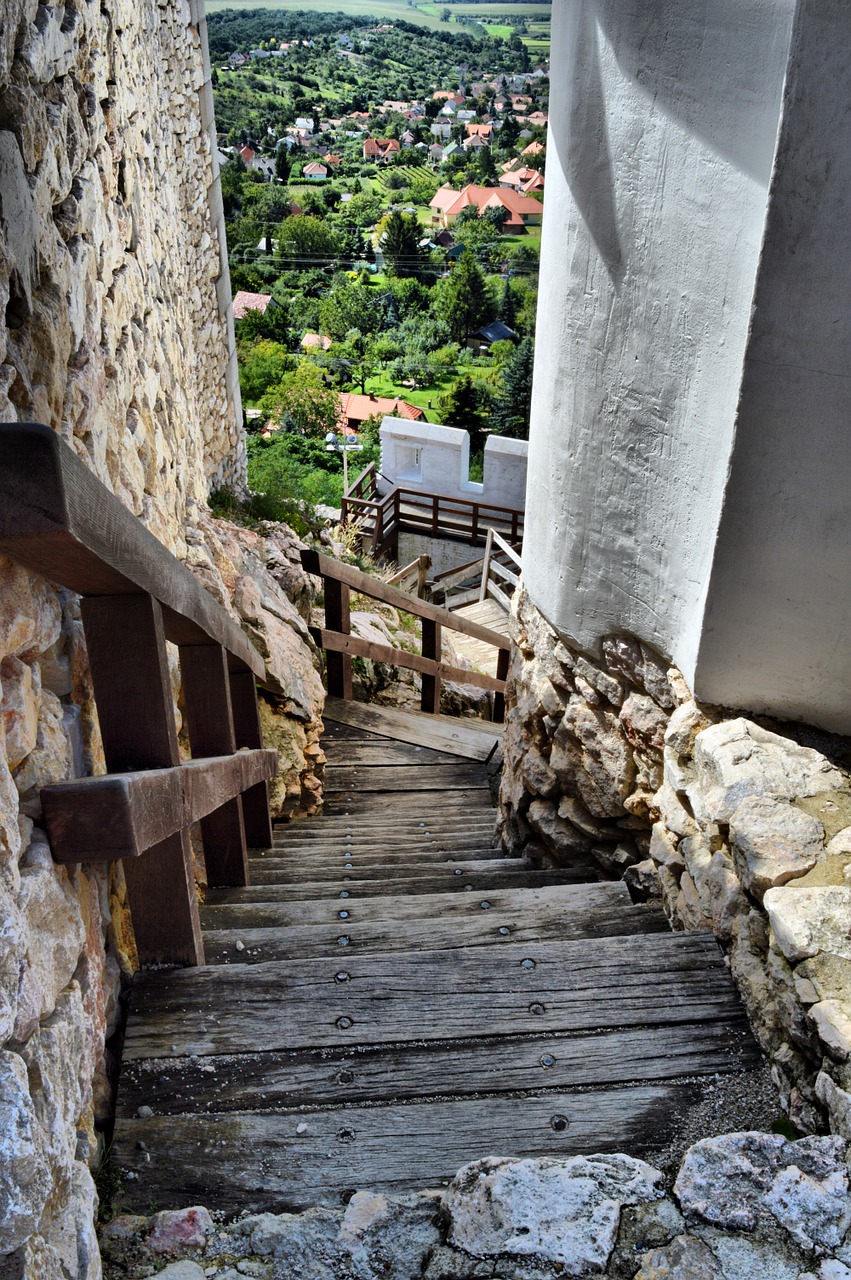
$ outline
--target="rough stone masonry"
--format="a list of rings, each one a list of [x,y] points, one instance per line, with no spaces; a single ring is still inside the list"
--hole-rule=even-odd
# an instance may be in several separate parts
[[[266,661],[269,678],[262,709],[268,741],[279,748],[281,768],[272,797],[276,813],[311,812],[321,796],[321,688],[316,651],[307,632],[311,593],[292,532],[280,526],[255,533],[211,519],[206,502],[211,483],[245,481],[229,290],[214,156],[203,22],[182,2],[143,0],[53,4],[8,0],[0,30],[0,421],[42,421],[57,431],[104,483],[191,569],[246,629]],[[115,1065],[105,1045],[118,1023],[122,985],[136,965],[120,867],[56,868],[40,824],[41,786],[104,769],[77,599],[0,558],[0,1275],[5,1280],[92,1280],[101,1270],[94,1225],[97,1203],[92,1173],[101,1155],[95,1123],[109,1116]],[[175,716],[180,726],[178,667],[172,652]]]

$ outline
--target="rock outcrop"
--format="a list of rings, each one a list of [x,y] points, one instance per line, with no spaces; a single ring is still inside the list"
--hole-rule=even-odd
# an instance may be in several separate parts
[[[606,639],[596,660],[575,652],[520,591],[513,620],[515,643],[499,819],[505,848],[543,861],[581,867],[590,878],[624,878],[636,898],[662,900],[675,929],[712,930],[725,949],[757,1037],[771,1059],[775,1081],[794,1124],[807,1133],[821,1130],[827,1121],[835,1133],[851,1139],[851,952],[848,941],[851,912],[851,784],[843,769],[811,744],[816,732],[784,730],[696,704],[681,674],[639,641],[623,636]],[[823,749],[835,751],[843,745],[821,734]]]

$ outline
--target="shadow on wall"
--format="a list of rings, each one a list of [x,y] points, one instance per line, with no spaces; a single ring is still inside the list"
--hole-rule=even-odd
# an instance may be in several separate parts
[[[627,267],[620,232],[606,110],[624,110],[624,101],[607,103],[603,63],[611,55],[627,83],[653,101],[653,107],[766,189],[771,175],[781,102],[765,96],[763,80],[767,46],[776,41],[788,45],[795,0],[782,0],[780,5],[762,0],[657,0],[651,5],[642,0],[577,0],[562,11],[562,35],[554,43],[556,60],[560,49],[566,64],[553,81],[567,95],[559,110],[555,91],[550,133],[573,197],[618,292]]]

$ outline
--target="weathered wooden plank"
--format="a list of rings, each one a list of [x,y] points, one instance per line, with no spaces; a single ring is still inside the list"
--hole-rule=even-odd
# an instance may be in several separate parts
[[[331,765],[342,764],[382,765],[407,764],[425,767],[435,764],[453,764],[458,759],[448,753],[406,744],[392,744],[380,739],[369,741],[363,739],[348,741],[341,741],[326,734],[321,741]]]
[[[259,712],[257,689],[253,674],[248,671],[230,672],[230,687],[235,737],[238,748],[256,749],[263,746]],[[269,807],[267,781],[261,781],[243,793],[242,804],[247,844],[255,848],[267,847],[272,841],[272,827]]]
[[[252,878],[262,879],[263,876],[294,869],[308,880],[314,871],[335,868],[339,871],[369,863],[399,870],[403,868],[446,866],[462,858],[465,862],[492,861],[496,851],[488,845],[478,849],[456,848],[411,851],[403,849],[376,849],[365,851],[358,855],[355,851],[330,853],[289,855],[281,857],[259,854],[250,861]]]
[[[240,902],[269,903],[341,898],[343,893],[356,900],[368,899],[372,896],[429,893],[461,893],[488,890],[498,887],[521,888],[566,884],[581,884],[587,882],[571,875],[570,871],[538,870],[527,867],[520,859],[505,860],[507,864],[486,862],[476,863],[476,870],[461,871],[454,863],[442,870],[438,867],[423,868],[413,875],[406,871],[403,878],[368,879],[359,868],[353,877],[343,881],[343,872],[325,881],[296,879],[291,883],[257,883],[243,889],[209,889],[205,901],[212,905]]]
[[[437,766],[421,771],[417,766],[375,767],[355,767],[338,766],[327,771],[325,781],[325,792],[404,791],[417,790],[421,795],[423,791],[432,790],[443,792],[450,788],[456,791],[478,789],[487,792],[489,788],[486,774],[480,765],[468,764],[455,764],[451,766]]]
[[[494,1153],[561,1158],[582,1152],[627,1150],[637,1155],[658,1151],[672,1141],[684,1112],[700,1100],[700,1085],[675,1083],[584,1093],[554,1093],[542,1098],[485,1098],[320,1112],[265,1115],[246,1112],[124,1120],[116,1128],[112,1153],[120,1170],[136,1172],[137,1178],[122,1182],[122,1208],[148,1210],[155,1190],[158,1208],[197,1203],[234,1213],[244,1209],[281,1211],[319,1205],[337,1206],[357,1188],[388,1192],[413,1186],[438,1187],[466,1163]]]
[[[366,640],[359,636],[326,629],[310,627],[311,634],[317,645],[329,654],[344,655],[362,657],[371,661],[398,666],[422,673],[424,681],[441,679],[497,692],[504,692],[504,683],[496,681],[493,677],[474,670],[455,666],[432,658],[428,653],[421,655],[399,648]],[[425,619],[423,625],[436,625]]]
[[[714,937],[690,933],[608,938],[595,945],[586,941],[511,945],[421,953],[414,952],[315,960],[309,967],[296,960],[141,975],[136,982],[124,1050],[126,1058],[234,1052],[244,1049],[245,1027],[250,1024],[256,1050],[382,1043],[618,1027],[667,1025],[735,1016],[740,1004]]]
[[[429,747],[471,760],[487,760],[502,737],[503,727],[486,721],[469,718],[430,715],[426,713],[385,708],[327,698],[323,719],[356,727],[374,734],[425,747]]]
[[[265,678],[265,664],[241,629],[199,582],[94,475],[56,433],[41,424],[0,424],[0,472],[4,479],[0,502],[0,552],[83,596],[115,596],[142,592],[153,596],[162,605],[166,638],[180,644],[218,643],[225,647],[238,667],[247,666],[261,679]]]
[[[384,840],[387,834],[387,822],[367,825],[359,819],[343,819],[338,823],[330,818],[310,824],[295,824],[280,835],[276,834],[270,847],[286,848],[328,844],[342,840],[371,843]],[[427,821],[415,818],[393,822],[393,834],[397,839],[403,836],[415,840],[442,837],[462,836],[472,833],[475,838],[495,831],[493,810],[482,810],[482,816],[471,816],[465,829],[461,827],[461,819],[451,815],[444,817],[431,816]]]
[[[106,766],[113,772],[134,769],[174,770],[179,756],[161,605],[152,595],[127,594],[84,598],[80,603]],[[161,831],[146,841],[149,846],[146,858],[127,858],[124,870],[137,949],[141,963],[203,964],[203,954],[192,855],[186,828],[181,821],[171,834]],[[103,780],[90,779],[64,785],[71,788],[89,788],[75,793],[89,795]],[[85,823],[91,819],[86,804],[75,803],[71,810]],[[96,851],[100,842],[89,826],[83,843]],[[67,833],[76,819],[68,815],[59,827]]]
[[[422,877],[443,876],[470,877],[471,873],[495,875],[528,869],[528,863],[523,858],[493,860],[483,859],[451,860],[446,862],[402,867],[381,862],[363,863],[339,866],[315,866],[308,869],[295,863],[284,870],[273,870],[261,863],[252,868],[252,879],[259,887],[298,886],[304,883],[322,883],[339,885],[341,890],[354,884],[366,884],[402,875],[410,884]],[[558,875],[569,877],[567,871],[558,871]],[[575,877],[578,882],[583,877]]]
[[[461,896],[419,895],[401,899],[381,898],[362,902],[337,899],[333,906],[301,904],[301,920],[293,908],[245,906],[238,923],[233,920],[234,908],[223,922],[216,919],[217,909],[210,907],[201,919],[207,964],[253,963],[337,955],[345,947],[349,953],[403,952],[417,949],[433,951],[451,948],[541,943],[667,932],[669,927],[663,910],[650,906],[625,907],[622,903],[604,902],[574,906],[569,901],[573,886],[557,888],[495,891]]]
[[[179,651],[186,723],[193,757],[232,756],[236,749],[236,743],[226,651],[220,646],[184,646]],[[224,804],[201,818],[201,831],[207,882],[216,885],[244,885],[248,883],[248,862],[241,794],[227,798]]]
[[[231,756],[194,760],[172,767],[90,777],[45,787],[41,793],[47,830],[55,860],[62,863],[138,858],[145,851],[219,808],[224,800],[234,797],[258,780],[273,777],[277,769],[277,753],[273,750],[240,751]]]
[[[612,1031],[573,1036],[526,1036],[421,1046],[359,1048],[357,1052],[300,1051],[260,1054],[242,1053],[200,1060],[185,1058],[153,1058],[127,1062],[122,1071],[117,1111],[119,1118],[132,1117],[140,1105],[152,1105],[157,1115],[209,1110],[220,1113],[245,1110],[248,1097],[254,1110],[270,1111],[285,1107],[345,1105],[388,1100],[399,1101],[432,1096],[509,1093],[646,1082],[738,1072],[756,1064],[761,1056],[743,1015],[726,1023],[697,1023],[655,1028],[650,1036],[642,1029]]]
[[[463,632],[502,648],[510,647],[506,637],[465,619],[457,617],[448,611],[415,598],[352,566],[312,550],[305,549],[300,552],[302,563],[308,573],[322,576],[327,580],[336,581],[367,596],[380,600],[412,615],[439,623],[449,629]]]
[[[304,900],[285,904],[243,902],[239,897],[231,904],[209,905],[202,909],[202,927],[213,930],[287,927],[339,923],[339,910],[346,909],[350,923],[389,922],[400,924],[441,917],[449,921],[481,915],[480,897],[449,900],[441,893],[371,898],[355,903]],[[542,921],[562,921],[567,930],[579,928],[582,932],[576,936],[594,936],[587,932],[587,922],[615,910],[629,918],[635,911],[626,888],[621,881],[577,886],[546,887],[540,886],[521,891],[498,886],[481,900],[489,902],[489,912],[510,913],[515,920],[521,912]],[[621,924],[616,921],[616,933]]]

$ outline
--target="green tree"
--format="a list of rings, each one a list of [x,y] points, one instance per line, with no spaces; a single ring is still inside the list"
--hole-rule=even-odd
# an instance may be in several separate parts
[[[502,384],[491,415],[491,426],[495,433],[519,439],[528,439],[530,420],[534,358],[534,347],[531,338],[524,338],[510,358],[505,362],[502,372]]]
[[[505,279],[503,286],[497,311],[497,318],[506,325],[513,328],[516,320],[517,310],[517,302],[509,279]]]
[[[276,386],[269,389],[260,400],[260,407],[273,425],[297,431],[307,437],[318,437],[337,428],[340,410],[339,394],[327,387],[322,371],[309,361],[301,359],[294,370],[284,374]]]
[[[479,409],[479,400],[473,380],[469,374],[462,374],[452,385],[439,402],[443,424],[468,428],[477,420]]]
[[[387,264],[388,273],[401,277],[417,275],[422,264],[422,257],[419,246],[420,229],[416,214],[408,215],[395,210],[388,217],[380,245]]]
[[[285,265],[310,265],[314,263],[318,265],[335,260],[339,253],[339,241],[335,232],[321,219],[307,215],[296,215],[286,219],[281,228],[277,243],[278,257],[283,260]]]
[[[269,388],[278,383],[286,372],[292,369],[295,361],[283,345],[269,339],[261,339],[240,353],[240,384],[243,396],[247,399],[253,401],[260,399]]]
[[[320,325],[323,333],[335,339],[342,340],[352,329],[367,335],[377,333],[383,326],[385,310],[383,302],[371,286],[364,286],[358,282],[337,287],[322,301],[320,309]]]
[[[284,183],[288,181],[291,169],[291,164],[287,147],[281,144],[277,149],[275,155],[275,175],[279,182]]]
[[[235,322],[235,331],[238,346],[247,345],[259,339],[268,339],[287,345],[291,339],[288,308],[273,298],[269,303],[265,312],[252,309],[247,311],[242,318]]]
[[[439,282],[433,291],[436,317],[447,321],[454,340],[461,340],[491,318],[493,309],[484,274],[468,248],[462,255],[448,279]]]

